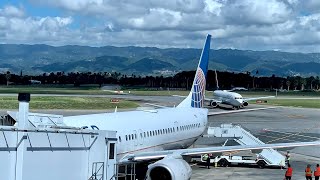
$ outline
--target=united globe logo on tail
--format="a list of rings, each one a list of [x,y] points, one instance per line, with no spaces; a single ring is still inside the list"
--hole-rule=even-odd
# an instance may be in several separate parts
[[[198,68],[196,74],[193,85],[192,97],[191,106],[195,108],[202,108],[204,103],[204,97],[206,84],[206,80],[205,75],[201,68]]]

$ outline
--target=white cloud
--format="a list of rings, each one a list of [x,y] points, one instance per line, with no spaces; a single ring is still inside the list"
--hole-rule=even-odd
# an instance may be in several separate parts
[[[268,25],[285,22],[290,17],[291,13],[291,9],[287,7],[286,3],[276,0],[261,0],[257,1],[251,0],[243,0],[239,1],[234,1],[223,7],[223,16],[225,17],[229,24],[247,24]]]
[[[14,6],[8,5],[7,5],[2,8],[0,8],[0,16],[13,17],[23,17],[24,15],[24,11],[21,9]]]
[[[207,12],[214,14],[217,16],[219,16],[222,10],[221,9],[224,5],[223,3],[212,0],[205,0],[205,7],[204,11]]]
[[[28,11],[21,7],[7,6],[0,8],[0,43],[45,43],[53,45],[78,44],[83,45],[102,46],[107,45],[126,46],[130,45],[168,47],[201,47],[206,34],[210,32],[213,36],[213,48],[226,48],[230,47],[241,49],[266,50],[278,49],[288,51],[302,50],[307,51],[317,51],[320,46],[319,28],[320,13],[316,9],[320,1],[316,0],[240,0],[206,0],[202,1],[196,0],[151,0],[147,1],[133,0],[74,0],[70,1],[60,0],[30,0],[35,7],[57,8],[68,17],[36,17],[28,16]],[[73,24],[81,26],[71,26]]]
[[[161,8],[156,8],[158,9],[150,9],[150,13],[142,17],[129,19],[129,25],[130,25],[135,28],[140,29],[147,29],[151,30],[152,29],[171,28],[179,26],[180,23],[182,19],[182,16],[180,12],[173,11]]]

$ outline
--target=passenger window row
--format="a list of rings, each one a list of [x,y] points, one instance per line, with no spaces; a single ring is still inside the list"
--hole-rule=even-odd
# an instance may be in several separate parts
[[[180,126],[180,131],[189,130],[190,129],[199,128],[200,127],[200,123],[196,123],[198,124],[192,124],[188,125]]]
[[[178,127],[174,128],[174,127],[171,128],[161,129],[150,131],[146,131],[142,133],[141,131],[140,135],[140,138],[145,138],[155,136],[166,134],[175,133],[173,132],[183,131],[191,129],[198,128],[200,127],[200,123],[198,123],[196,124],[185,125]],[[128,141],[132,140],[137,139],[137,134],[128,134],[130,135],[125,135],[125,140]],[[121,141],[121,137],[120,135],[118,139],[120,143]]]

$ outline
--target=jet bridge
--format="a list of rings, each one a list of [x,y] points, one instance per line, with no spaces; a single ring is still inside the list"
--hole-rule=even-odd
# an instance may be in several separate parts
[[[9,112],[10,119],[14,119],[14,126],[0,126],[0,179],[11,180],[58,180],[108,180],[115,179],[116,149],[117,140],[115,131],[90,130],[66,126],[63,122],[63,116],[46,114],[29,113],[29,106],[30,94],[19,94],[19,112]]]
[[[250,132],[239,125],[227,124],[223,124],[219,127],[209,127],[207,132],[209,137],[215,137],[232,138],[238,143],[241,145],[261,145],[266,144],[260,140],[256,137],[251,134]],[[257,158],[265,160],[263,161],[258,161],[257,163],[262,166],[266,165],[273,166],[280,166],[284,167],[285,165],[285,157],[277,151],[273,149],[263,149],[263,150],[257,153]],[[255,153],[254,150],[253,153]]]

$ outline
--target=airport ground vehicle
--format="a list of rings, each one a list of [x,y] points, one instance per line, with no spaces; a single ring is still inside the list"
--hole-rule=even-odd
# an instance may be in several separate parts
[[[257,165],[261,168],[262,168],[268,165],[266,161],[263,159],[252,156],[241,156],[235,155],[237,156],[231,156],[223,155],[221,156],[211,157],[210,159],[210,163],[213,164],[217,163],[218,166],[222,167],[226,167],[232,165]],[[201,162],[205,163],[206,161],[203,157],[202,155],[201,157]]]

